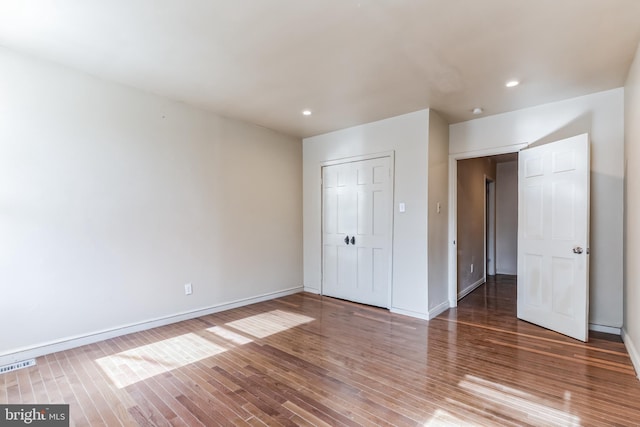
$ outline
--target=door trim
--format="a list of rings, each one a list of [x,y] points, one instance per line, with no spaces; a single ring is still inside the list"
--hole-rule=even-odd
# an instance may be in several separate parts
[[[354,156],[345,157],[327,160],[320,162],[320,169],[326,166],[330,166],[334,165],[374,159],[386,157],[390,157],[392,161],[392,168],[393,164],[395,153],[394,151],[387,151],[385,152],[373,153],[369,154]]]
[[[394,227],[395,185],[394,181],[395,175],[395,151],[392,150],[383,152],[353,156],[322,161],[318,170],[320,175],[320,236],[320,255],[321,259],[320,278],[320,295],[324,295],[324,259],[323,255],[324,235],[324,200],[322,188],[323,184],[323,167],[362,161],[388,157],[389,158],[390,178],[390,202],[389,211],[389,254],[388,291],[387,304],[385,308],[389,309],[393,306],[392,302],[393,278],[393,265]]]
[[[484,274],[483,278],[486,283],[487,276],[492,276],[496,275],[496,200],[495,192],[496,184],[496,178],[491,178],[484,173],[485,190],[486,190],[484,201],[484,238],[485,242],[484,249]],[[492,270],[488,269],[491,264]]]
[[[449,229],[448,234],[449,238],[448,275],[449,279],[448,288],[449,308],[457,307],[457,202],[457,161],[460,160],[512,153],[516,153],[530,145],[527,143],[520,143],[511,145],[471,151],[449,154]]]

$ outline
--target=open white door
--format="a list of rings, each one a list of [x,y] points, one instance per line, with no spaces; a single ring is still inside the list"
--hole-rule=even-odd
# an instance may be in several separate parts
[[[518,318],[586,342],[588,338],[589,274],[589,189],[590,162],[588,133],[570,138],[521,151],[519,155],[519,169],[518,278]]]

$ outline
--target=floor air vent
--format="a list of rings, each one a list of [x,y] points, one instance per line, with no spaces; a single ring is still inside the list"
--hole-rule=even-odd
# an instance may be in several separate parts
[[[2,374],[14,371],[20,369],[36,365],[36,360],[34,359],[28,359],[30,360],[26,360],[2,366],[0,366],[0,374]]]

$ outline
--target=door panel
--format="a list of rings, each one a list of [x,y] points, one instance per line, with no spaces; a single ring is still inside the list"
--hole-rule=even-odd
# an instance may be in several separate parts
[[[518,294],[518,317],[583,341],[588,340],[588,289],[589,195],[589,136],[585,134],[568,139],[521,151],[519,157]]]
[[[323,282],[327,288],[333,288],[337,287],[337,282],[338,274],[337,270],[338,262],[338,246],[330,244],[324,244],[323,247]]]
[[[337,246],[337,287],[341,294],[348,295],[354,292],[357,278],[357,260],[355,251],[346,246]]]
[[[389,307],[391,232],[391,214],[392,192],[390,172],[390,157],[351,162],[323,167],[323,294],[363,303],[385,307]],[[336,227],[334,227],[331,218],[336,218]],[[335,271],[336,279],[332,279]]]

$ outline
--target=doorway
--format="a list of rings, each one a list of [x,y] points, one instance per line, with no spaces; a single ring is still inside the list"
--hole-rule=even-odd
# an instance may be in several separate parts
[[[488,277],[498,274],[516,274],[517,261],[513,263],[514,267],[512,271],[501,270],[497,265],[504,266],[508,262],[500,262],[503,257],[517,259],[517,211],[518,207],[517,188],[517,153],[489,156],[458,160],[457,189],[458,243],[457,247],[458,265],[458,300],[462,298],[487,281]],[[499,216],[503,219],[499,224],[496,218]],[[500,205],[496,202],[500,194]]]
[[[506,208],[500,200],[500,183],[496,173],[497,165],[509,164],[513,167],[512,184],[517,182],[517,153],[527,145],[519,144],[497,150],[485,150],[477,152],[451,155],[449,167],[450,173],[450,192],[449,199],[451,207],[449,222],[450,249],[449,256],[449,302],[451,307],[457,307],[457,301],[485,282],[488,275],[499,274],[516,274],[517,258],[517,185],[514,194],[510,195],[512,203],[510,208]],[[465,160],[469,160],[473,171],[466,177],[459,177],[459,168],[464,168]],[[460,200],[472,200],[471,206],[466,206]],[[469,183],[466,187],[459,185],[461,180],[465,180]],[[509,264],[513,264],[513,269],[501,270]],[[505,235],[512,236],[505,240]],[[510,216],[503,213],[509,212]]]
[[[590,175],[589,150],[589,135],[585,133],[561,140],[531,147],[519,155],[518,168],[518,194],[517,258],[518,318],[583,341],[588,340],[589,242],[589,179]],[[460,213],[470,211],[458,207],[450,218],[451,244],[449,297],[451,307],[457,306],[459,271],[461,266],[463,274],[469,257],[464,251],[463,238],[468,238],[468,233],[459,233],[466,226],[461,220]],[[450,156],[451,179],[450,202],[455,205],[466,200],[460,186],[458,167],[463,158],[478,161],[476,156],[468,154],[459,158],[455,155]]]

